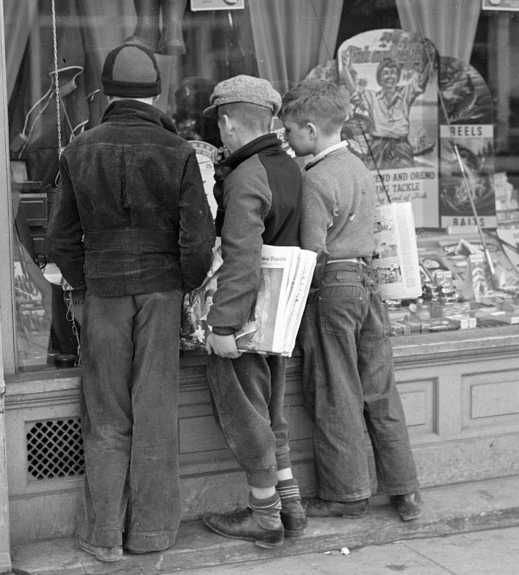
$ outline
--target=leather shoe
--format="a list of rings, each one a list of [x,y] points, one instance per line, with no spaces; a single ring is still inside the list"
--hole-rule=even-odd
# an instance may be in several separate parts
[[[360,517],[366,512],[368,505],[368,499],[348,502],[330,501],[317,498],[313,498],[306,501],[305,507],[307,516],[312,517]]]
[[[392,505],[396,510],[402,521],[409,521],[417,519],[422,513],[421,504],[422,502],[420,493],[418,491],[400,495],[391,496],[390,501]]]
[[[271,514],[261,513],[248,508],[225,514],[208,514],[203,517],[203,521],[206,526],[217,534],[227,537],[237,539],[241,539],[254,542],[257,546],[265,548],[274,548],[282,545],[284,540],[284,529],[280,519],[278,511]]]
[[[108,547],[98,546],[93,545],[79,538],[77,542],[79,548],[84,551],[92,555],[97,559],[102,562],[112,563],[119,561],[123,559],[123,550],[121,546]]]
[[[282,508],[280,513],[282,522],[284,527],[285,536],[290,537],[297,537],[303,534],[307,524],[306,513],[300,500],[293,500],[282,504]]]

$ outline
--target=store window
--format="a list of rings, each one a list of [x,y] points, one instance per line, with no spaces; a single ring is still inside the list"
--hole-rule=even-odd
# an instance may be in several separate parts
[[[343,136],[374,171],[381,199],[412,202],[420,260],[420,293],[411,298],[394,296],[388,299],[395,335],[519,322],[514,296],[518,292],[519,178],[515,160],[519,146],[519,76],[516,72],[519,46],[519,7],[514,0],[347,0],[17,0],[4,0],[11,190],[13,211],[12,258],[14,293],[15,364],[19,370],[74,366],[77,362],[80,327],[73,321],[59,274],[47,257],[44,237],[58,180],[57,169],[59,149],[100,121],[107,102],[100,89],[101,64],[109,50],[126,40],[143,42],[156,52],[164,82],[159,106],[174,118],[179,133],[188,139],[210,145],[195,144],[203,154],[220,146],[216,125],[200,116],[215,83],[239,72],[268,78],[281,93],[305,77],[321,77],[342,83],[352,106]],[[376,73],[383,58],[393,62],[399,85],[393,97],[402,101],[402,106],[380,108],[382,86]],[[398,269],[387,268],[386,278],[398,278]],[[388,129],[388,113],[400,116]]]
[[[163,79],[163,89],[159,106],[176,120],[178,132],[187,139],[204,141],[214,146],[220,145],[215,122],[202,118],[201,111],[208,103],[210,92],[217,81],[238,73],[258,74],[250,32],[250,19],[244,9],[195,11],[185,0],[90,0],[82,1],[58,0],[4,2],[9,111],[9,144],[14,222],[13,242],[16,360],[19,369],[40,368],[45,365],[63,367],[77,365],[80,325],[74,320],[59,271],[47,258],[45,236],[58,179],[58,151],[82,132],[100,122],[107,101],[101,91],[101,67],[107,52],[124,41],[143,42],[156,53]]]

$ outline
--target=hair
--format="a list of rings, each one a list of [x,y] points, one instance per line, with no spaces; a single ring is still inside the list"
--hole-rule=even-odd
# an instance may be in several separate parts
[[[263,106],[245,102],[238,102],[234,103],[224,104],[218,106],[218,115],[225,114],[231,118],[239,122],[244,129],[250,132],[259,133],[265,133],[270,132],[273,115],[271,110]]]
[[[300,125],[310,122],[315,124],[326,134],[330,134],[342,128],[348,112],[348,106],[347,97],[336,84],[323,80],[312,79],[301,82],[286,93],[283,99],[280,115],[282,119],[290,119]]]
[[[398,75],[398,80],[400,80],[402,69],[400,65],[392,58],[388,57],[384,57],[380,62],[377,67],[376,74],[376,79],[379,85],[381,84],[381,76],[384,69],[389,68],[396,68]]]

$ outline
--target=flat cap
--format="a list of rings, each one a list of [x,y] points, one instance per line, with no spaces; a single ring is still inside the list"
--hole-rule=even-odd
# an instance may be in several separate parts
[[[247,75],[238,75],[218,83],[214,88],[210,98],[210,106],[204,109],[203,115],[207,117],[215,117],[218,106],[240,102],[254,104],[271,110],[274,115],[278,113],[282,102],[280,94],[275,90],[269,81],[264,79]]]

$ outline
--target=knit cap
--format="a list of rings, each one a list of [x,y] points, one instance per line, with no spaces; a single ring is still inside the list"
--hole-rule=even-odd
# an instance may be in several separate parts
[[[268,80],[243,74],[232,77],[221,82],[216,85],[210,97],[210,106],[204,109],[203,115],[207,117],[215,117],[218,106],[235,103],[248,103],[267,108],[275,115],[279,110],[281,106],[281,97]]]
[[[160,72],[154,54],[145,46],[138,44],[124,44],[112,50],[107,56],[103,67],[102,76],[103,91],[108,96],[113,96],[125,98],[146,98],[159,95],[161,91]]]

